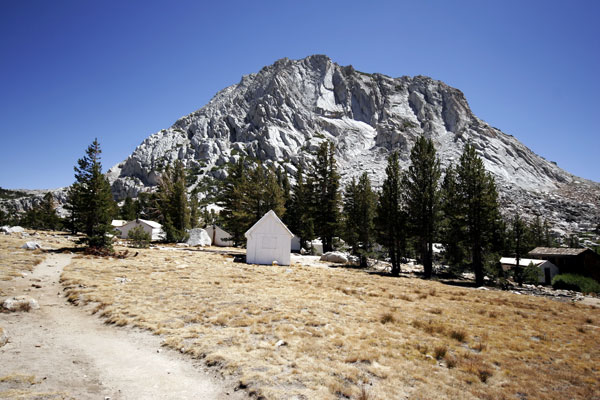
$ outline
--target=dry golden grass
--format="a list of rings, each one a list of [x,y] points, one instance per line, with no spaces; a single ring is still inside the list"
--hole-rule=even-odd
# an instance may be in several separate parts
[[[72,399],[74,398],[62,392],[47,392],[35,390],[35,385],[39,384],[41,380],[32,375],[17,373],[13,373],[5,376],[0,376],[0,399],[27,400],[62,400]]]
[[[30,250],[20,249],[25,242],[34,240],[30,238],[23,238],[18,234],[13,234],[9,235],[0,235],[0,280],[7,281],[17,277],[21,277],[22,272],[30,273],[36,265],[43,260],[45,256],[41,250]]]
[[[232,257],[200,251],[173,251],[142,249],[138,256],[120,260],[79,257],[65,269],[62,278],[70,300],[78,304],[88,304],[109,323],[141,327],[163,336],[165,345],[188,354],[239,378],[241,387],[269,399],[303,398],[308,399],[366,398],[371,399],[409,398],[430,399],[462,398],[509,399],[590,399],[600,397],[600,332],[598,310],[590,307],[501,292],[459,288],[417,279],[383,277],[356,270],[298,266],[282,267],[248,265],[234,262]]]

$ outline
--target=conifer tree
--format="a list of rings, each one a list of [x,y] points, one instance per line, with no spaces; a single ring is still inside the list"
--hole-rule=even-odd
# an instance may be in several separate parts
[[[483,270],[485,254],[492,250],[494,236],[499,226],[500,218],[497,193],[494,178],[485,170],[482,159],[477,156],[476,149],[472,145],[467,144],[457,167],[457,181],[460,218],[464,221],[465,235],[465,242],[470,251],[472,268],[474,272],[477,285],[482,285],[484,275]]]
[[[289,226],[291,231],[300,238],[301,247],[306,247],[306,242],[314,239],[314,217],[315,213],[311,196],[312,192],[312,182],[310,178],[305,179],[303,167],[299,165],[296,176],[296,182],[293,188],[289,207],[286,212],[287,218],[289,222]]]
[[[442,214],[441,239],[444,246],[444,261],[454,269],[460,269],[465,261],[466,255],[465,249],[462,243],[462,239],[464,236],[464,219],[462,213],[462,206],[458,187],[456,170],[451,164],[447,169],[442,183],[441,194],[441,206]]]
[[[242,245],[245,241],[244,233],[246,232],[245,228],[244,217],[245,212],[242,206],[244,192],[243,191],[247,181],[246,162],[245,157],[240,157],[236,162],[228,164],[226,168],[227,172],[227,177],[223,180],[221,194],[218,201],[223,208],[220,214],[223,221],[224,228],[230,233],[231,239],[235,245]]]
[[[337,164],[335,158],[335,148],[333,143],[327,141],[322,143],[316,153],[315,159],[311,165],[310,176],[313,184],[315,212],[314,226],[315,234],[321,238],[323,245],[323,251],[326,252],[333,250],[333,237],[337,235],[339,230],[341,197],[339,189],[339,183],[340,177],[337,171]]]
[[[200,209],[197,190],[193,190],[191,194],[190,205],[190,226],[191,228],[195,228],[199,226],[200,222]]]
[[[343,239],[351,246],[353,253],[360,257],[360,263],[362,267],[367,267],[367,256],[371,252],[374,239],[374,223],[376,208],[376,195],[373,191],[367,174],[366,172],[361,175],[358,182],[353,177],[351,183],[345,188],[344,203],[344,224]]]
[[[187,198],[185,169],[181,160],[176,161],[174,168],[167,166],[159,181],[158,196],[159,209],[162,217],[163,224],[163,228],[166,234],[166,240],[169,242],[179,242],[184,241],[187,237],[186,229],[190,227],[190,211]]]
[[[409,226],[411,231],[416,238],[418,252],[424,267],[424,276],[428,279],[432,275],[433,245],[437,216],[439,209],[439,182],[441,173],[439,160],[436,155],[435,147],[432,140],[422,136],[417,139],[411,151],[411,164],[403,178],[403,188],[404,202],[407,208]]]
[[[513,247],[513,251],[516,261],[514,269],[514,276],[517,283],[522,286],[524,278],[524,267],[521,260],[529,247],[527,243],[527,227],[525,223],[521,218],[518,212],[514,216],[512,223],[512,232],[511,236]]]
[[[124,201],[123,205],[120,210],[120,215],[123,220],[130,221],[135,220],[137,217],[136,209],[136,205],[134,201],[133,201],[131,197],[127,196]]]
[[[111,222],[117,208],[112,196],[111,189],[108,181],[102,173],[102,166],[100,160],[101,148],[96,138],[93,143],[87,148],[85,156],[77,161],[78,165],[74,168],[76,181],[69,191],[69,208],[74,215],[73,229],[81,228],[86,237],[81,241],[91,247],[105,248],[111,246],[111,239],[106,235],[114,231]]]
[[[386,248],[389,254],[392,265],[392,275],[398,275],[400,272],[400,259],[404,254],[406,250],[406,216],[402,204],[401,177],[398,153],[394,152],[388,157],[386,169],[386,177],[383,183],[377,206],[377,210],[375,224],[379,243]]]
[[[272,209],[281,219],[285,212],[283,191],[277,180],[276,173],[270,168],[265,167],[259,162],[256,166],[245,165],[245,160],[241,159],[228,167],[228,176],[224,182],[220,203],[224,208],[221,214],[226,228],[230,233],[233,241],[237,245],[245,243],[244,233],[266,213]]]

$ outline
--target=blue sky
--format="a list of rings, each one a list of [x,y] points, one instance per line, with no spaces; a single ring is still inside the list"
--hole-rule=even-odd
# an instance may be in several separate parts
[[[126,158],[143,139],[206,104],[216,92],[282,57],[297,59],[313,54],[325,54],[341,65],[351,64],[358,70],[397,76],[429,75],[463,91],[475,115],[505,132],[513,135],[537,153],[577,175],[600,182],[598,118],[600,114],[600,2],[594,1],[283,1],[55,1],[1,0],[0,11],[0,186],[6,188],[55,188],[73,183],[73,166],[96,136],[101,143],[105,170]]]

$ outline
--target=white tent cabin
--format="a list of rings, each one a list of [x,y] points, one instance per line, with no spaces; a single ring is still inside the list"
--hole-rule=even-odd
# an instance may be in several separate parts
[[[228,247],[233,247],[233,242],[231,239],[231,235],[217,225],[208,225],[205,229],[211,239],[213,246]]]
[[[165,235],[164,231],[162,229],[162,225],[156,222],[147,220],[140,219],[136,219],[125,224],[118,228],[117,228],[121,233],[120,238],[128,238],[129,232],[131,230],[138,226],[143,227],[141,228],[151,236],[151,240],[160,240],[164,239]]]
[[[291,240],[294,235],[278,217],[273,210],[270,210],[245,233],[247,239],[246,262],[249,264],[272,264],[274,261],[281,265],[290,265]]]
[[[542,284],[550,285],[552,279],[555,275],[559,273],[558,267],[552,263],[546,260],[536,259],[531,259],[521,258],[519,261],[519,265],[522,269],[531,265],[535,266],[538,270],[538,282]],[[508,271],[516,266],[516,258],[506,257],[502,257],[500,261],[503,271]]]

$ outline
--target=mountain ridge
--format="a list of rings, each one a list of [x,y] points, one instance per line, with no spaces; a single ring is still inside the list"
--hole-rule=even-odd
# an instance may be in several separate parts
[[[157,184],[161,168],[180,159],[200,176],[225,177],[225,165],[244,155],[255,157],[268,165],[280,166],[293,176],[298,166],[308,164],[312,158],[312,153],[324,139],[336,143],[336,155],[343,183],[366,171],[376,187],[383,181],[387,155],[392,151],[399,151],[402,167],[407,169],[411,146],[419,135],[424,135],[434,140],[443,168],[458,160],[466,142],[470,142],[476,148],[486,167],[495,177],[505,214],[518,210],[526,216],[540,215],[548,218],[565,231],[571,231],[588,222],[600,221],[600,184],[573,175],[533,152],[515,138],[488,124],[473,113],[463,92],[440,81],[422,75],[393,78],[384,74],[359,72],[351,66],[340,66],[325,55],[313,55],[297,60],[283,58],[257,72],[242,76],[239,82],[222,89],[203,107],[178,119],[171,127],[150,135],[123,161],[114,166],[107,172],[115,197],[136,196],[138,192],[150,190]]]

